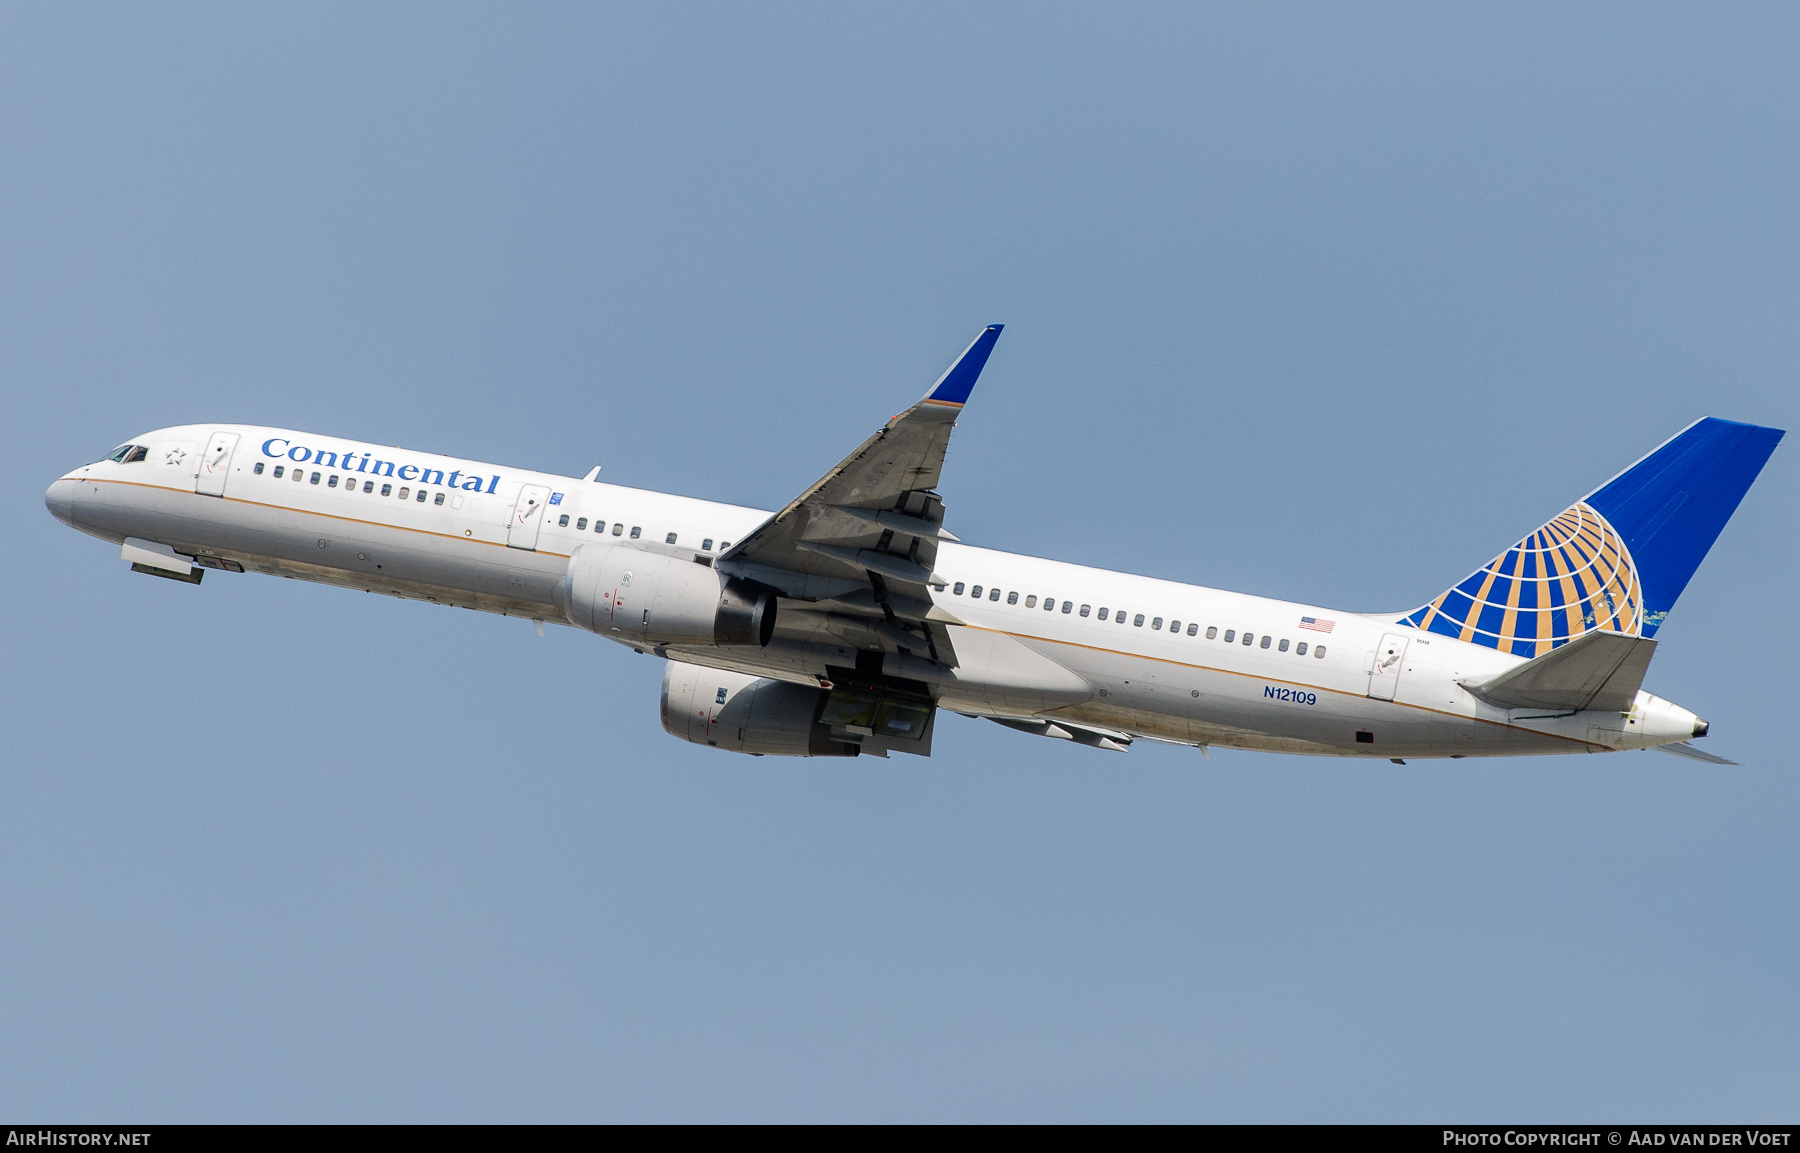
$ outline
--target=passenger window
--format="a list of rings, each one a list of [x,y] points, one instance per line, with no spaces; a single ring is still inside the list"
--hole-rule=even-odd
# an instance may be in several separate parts
[[[1306,656],[1308,649],[1308,642],[1301,641],[1296,644],[1295,649],[1296,654],[1300,656]]]
[[[435,496],[432,503],[437,506],[441,506],[445,503],[446,497],[446,492],[439,491]],[[564,519],[566,524],[566,516]]]
[[[588,523],[588,518],[582,517],[576,521],[576,527],[578,531],[586,531]]]
[[[328,479],[327,487],[334,488],[338,486],[340,478],[337,474],[331,474]]]
[[[1064,601],[1061,610],[1063,614],[1068,614],[1072,611],[1073,605],[1073,601]]]
[[[1177,620],[1171,620],[1169,626],[1169,631],[1173,633],[1180,633],[1181,623]]]
[[[427,495],[427,490],[421,488],[417,493],[415,498],[417,502],[423,503],[426,499]]]
[[[1105,621],[1109,619],[1108,617],[1109,611],[1107,607],[1102,607],[1098,610],[1097,619],[1100,621]]]
[[[558,521],[558,527],[567,527],[570,523],[570,514],[561,514]]]
[[[988,600],[996,603],[999,599],[1001,591],[996,587],[990,589]]]
[[[258,475],[263,475],[265,467],[265,462],[258,461],[253,468],[253,474]]]
[[[629,534],[631,539],[639,539],[641,534],[641,526],[633,526],[631,529]]]
[[[1056,598],[1052,597],[1044,598],[1044,607],[1045,611],[1052,611],[1056,604]]]
[[[728,550],[731,546],[731,541],[720,541],[720,551]]]
[[[673,545],[677,543],[677,533],[673,532],[667,533],[665,544]]]
[[[310,483],[314,485],[319,485],[321,477],[321,472],[314,471],[311,475],[311,479]]]
[[[1226,644],[1234,643],[1236,636],[1235,630],[1229,629],[1225,631],[1223,639]]]
[[[1289,648],[1289,639],[1284,638],[1279,641],[1277,648],[1279,652],[1286,652]]]
[[[284,466],[278,464],[273,471],[273,477],[280,478],[284,476]]]
[[[1314,648],[1313,654],[1316,658],[1321,659],[1325,657],[1326,653],[1326,647],[1321,645]]]
[[[1187,627],[1186,632],[1188,636],[1195,636],[1198,631],[1198,626],[1194,623],[1190,623]]]
[[[1143,614],[1137,614],[1134,619],[1133,622],[1134,627],[1142,627],[1144,623],[1145,618]]]
[[[959,596],[963,594],[965,587],[964,582],[956,582],[952,589],[952,594]]]
[[[1152,629],[1156,631],[1160,631],[1163,623],[1163,618],[1159,617],[1155,617],[1152,621]]]
[[[1015,591],[1007,593],[1007,603],[1010,605],[1017,605],[1019,600],[1019,594]]]
[[[380,494],[383,498],[389,496],[392,492],[392,485],[384,483],[381,487]]]
[[[411,490],[407,487],[401,487],[399,490],[397,495],[399,500],[404,501],[409,499]]]
[[[717,689],[715,703],[720,704],[726,703],[727,693],[727,689],[722,686]]]
[[[1025,603],[1025,607],[1030,608],[1036,608],[1038,599],[1036,595],[1030,595],[1026,597]]]
[[[983,586],[979,585],[975,585],[971,587],[970,596],[976,599],[980,599],[983,594]]]
[[[701,546],[703,551],[711,551],[713,546],[713,538],[704,538]]]
[[[1262,635],[1259,648],[1266,649],[1270,648],[1271,642],[1271,637],[1268,635]]]
[[[1206,639],[1211,640],[1216,638],[1218,634],[1218,630],[1216,626],[1209,626],[1206,630],[1205,635]]]
[[[1079,616],[1085,618],[1090,615],[1090,605],[1085,604],[1080,607]]]
[[[619,536],[622,534],[624,526],[619,522],[614,522],[611,532],[613,536]]]
[[[365,494],[374,492],[374,481],[364,481],[363,484],[362,490]]]

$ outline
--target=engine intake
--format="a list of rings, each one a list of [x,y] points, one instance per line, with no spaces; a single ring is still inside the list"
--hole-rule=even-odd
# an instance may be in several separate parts
[[[775,629],[777,592],[766,587],[728,577],[709,566],[621,546],[592,544],[579,547],[569,560],[565,576],[555,592],[557,606],[571,623],[593,632],[648,644],[767,646]]]
[[[661,707],[662,726],[669,734],[690,742],[753,755],[846,757],[860,755],[859,745],[834,739],[828,725],[819,722],[828,694],[824,689],[670,661],[665,670]]]

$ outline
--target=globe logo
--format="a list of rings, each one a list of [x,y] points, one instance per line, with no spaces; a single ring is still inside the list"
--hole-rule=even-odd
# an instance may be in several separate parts
[[[1642,636],[1643,600],[1637,569],[1619,533],[1597,510],[1580,501],[1433,601],[1402,619],[1402,623],[1531,658],[1595,629]]]

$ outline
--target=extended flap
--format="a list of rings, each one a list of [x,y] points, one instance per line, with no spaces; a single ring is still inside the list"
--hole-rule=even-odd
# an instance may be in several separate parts
[[[1655,640],[1606,631],[1593,631],[1477,685],[1463,682],[1465,688],[1484,702],[1506,709],[1540,709],[1553,712],[1575,712],[1589,709],[1612,712],[1628,712],[1642,683],[1656,644]]]

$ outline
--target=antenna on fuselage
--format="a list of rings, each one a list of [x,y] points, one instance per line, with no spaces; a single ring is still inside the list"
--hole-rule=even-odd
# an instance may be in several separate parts
[[[582,478],[584,482],[592,482],[596,481],[602,466],[596,465]]]

